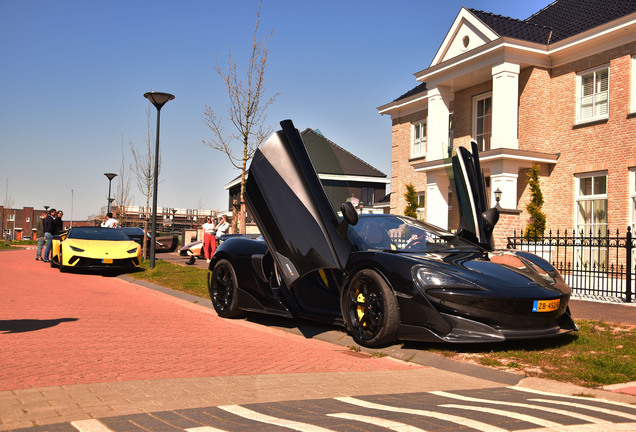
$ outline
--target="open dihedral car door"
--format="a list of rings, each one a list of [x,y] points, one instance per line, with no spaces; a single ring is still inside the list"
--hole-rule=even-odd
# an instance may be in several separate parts
[[[472,152],[463,147],[457,148],[456,153],[452,156],[450,164],[447,164],[448,174],[451,184],[455,191],[460,214],[460,224],[456,234],[487,249],[492,249],[492,232],[500,214],[495,208],[487,209],[485,188],[481,171],[477,143],[471,142]]]
[[[329,268],[343,269],[347,262],[352,246],[348,239],[340,237],[337,232],[339,221],[338,216],[329,202],[300,135],[290,120],[286,120],[281,123],[282,130],[275,133],[268,140],[255,154],[250,166],[245,191],[245,200],[280,270],[281,276],[289,288],[301,277],[315,270]]]

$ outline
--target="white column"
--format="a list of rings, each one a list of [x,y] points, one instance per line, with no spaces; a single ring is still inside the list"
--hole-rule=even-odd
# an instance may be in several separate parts
[[[520,66],[517,64],[505,62],[492,67],[493,84],[492,109],[492,126],[491,149],[502,148],[518,149],[518,114],[519,94],[518,96]]]
[[[444,172],[442,172],[437,175],[431,173],[427,173],[427,185],[426,208],[426,221],[429,223],[444,229],[448,229],[448,191],[449,181]]]
[[[449,128],[449,106],[454,94],[447,88],[438,86],[428,90],[429,99],[428,97],[427,144],[427,161],[444,159],[447,155]]]
[[[509,160],[507,161],[502,160],[496,162],[490,167],[491,189],[490,193],[491,205],[494,207],[496,203],[494,192],[498,189],[503,193],[499,205],[505,209],[517,210],[517,187],[519,167],[517,163]]]

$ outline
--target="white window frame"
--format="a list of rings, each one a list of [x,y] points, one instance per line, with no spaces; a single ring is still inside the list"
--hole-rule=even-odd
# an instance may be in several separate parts
[[[479,145],[479,151],[485,151],[490,149],[490,144],[492,136],[492,105],[493,101],[492,96],[492,92],[488,92],[473,97],[473,101],[472,124],[472,137]],[[490,98],[491,102],[490,127],[490,135],[487,146],[484,141],[484,143],[480,143],[478,133],[477,135],[478,125],[478,105],[480,101]]]
[[[600,234],[598,227],[605,225],[605,232],[607,232],[609,215],[608,214],[608,201],[609,177],[607,171],[599,171],[597,172],[592,172],[576,175],[575,190],[575,223],[577,235],[581,235],[580,225],[591,225],[593,229],[585,228],[582,231],[582,235],[596,237]],[[579,221],[579,203],[587,201],[598,201],[605,200],[605,210],[606,212],[604,224],[598,222],[593,219],[589,222]],[[590,255],[588,250],[581,248],[576,253],[577,257],[577,261],[576,265],[581,266],[595,267],[607,265],[608,259],[608,248],[593,248],[592,255],[592,262],[590,262]],[[593,189],[591,195],[581,195],[581,180],[595,177],[605,177],[605,193],[594,193],[597,192]],[[594,186],[594,180],[592,180],[592,189]],[[593,208],[592,213],[596,212]]]
[[[411,158],[418,158],[425,157],[427,152],[427,121],[425,118],[424,120],[412,123],[411,150]],[[420,135],[417,139],[417,134],[418,130]],[[417,151],[418,145],[419,147],[419,151]]]
[[[12,213],[8,215],[8,222],[14,222],[15,220],[15,214]]]
[[[609,115],[610,87],[610,68],[608,64],[602,66],[587,70],[577,73],[577,86],[576,115],[576,123],[579,124],[608,119]],[[585,96],[585,100],[593,100],[592,114],[583,116],[583,103],[584,99],[583,92],[583,78],[593,75],[594,82],[593,87],[594,94]],[[607,90],[598,90],[599,81],[597,81],[597,74],[607,70]],[[604,99],[607,106],[604,113],[597,113],[597,107],[601,106]]]
[[[417,219],[423,221],[425,220],[426,211],[425,206],[426,194],[423,190],[422,192],[417,192],[417,194],[418,208],[416,209],[417,215]]]

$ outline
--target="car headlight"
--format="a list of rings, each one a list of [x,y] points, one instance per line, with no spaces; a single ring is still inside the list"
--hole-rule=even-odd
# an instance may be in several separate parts
[[[424,292],[431,288],[449,288],[472,289],[480,289],[475,284],[459,276],[426,267],[419,266],[413,268],[413,278],[416,282],[416,285]]]
[[[75,251],[76,252],[84,252],[84,249],[79,248],[74,246],[70,246],[71,250]]]
[[[138,247],[135,247],[135,248],[128,250],[127,249],[127,253],[131,254],[136,253],[137,253],[138,249]]]

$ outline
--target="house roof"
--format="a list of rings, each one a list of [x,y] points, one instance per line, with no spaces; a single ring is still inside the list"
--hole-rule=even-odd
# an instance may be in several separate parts
[[[548,42],[552,43],[561,40],[622,17],[636,11],[636,0],[557,0],[524,21],[528,23],[552,29],[552,36]]]
[[[315,169],[319,176],[326,175],[330,175],[342,177],[361,177],[382,179],[386,179],[387,175],[380,171],[323,136],[319,131],[308,128],[301,132],[302,137]],[[236,185],[240,180],[240,175],[224,186],[226,190]],[[374,182],[379,182],[386,183],[388,180],[371,180]]]
[[[549,44],[552,33],[551,28],[536,24],[491,13],[473,9],[468,10],[491,29],[501,37],[509,37],[545,44]]]
[[[309,128],[301,132],[302,137],[317,173],[322,174],[373,177],[377,177],[386,178],[386,175],[369,164],[344,149],[325,137],[321,133]]]

